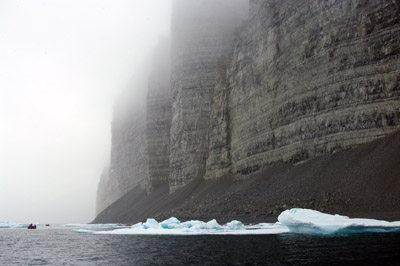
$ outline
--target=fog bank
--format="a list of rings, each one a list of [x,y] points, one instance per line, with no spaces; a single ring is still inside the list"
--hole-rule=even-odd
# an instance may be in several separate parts
[[[139,95],[143,95],[143,86],[134,84],[136,77],[146,78],[146,68],[142,67],[160,37],[169,35],[170,3],[164,0],[141,1],[137,0],[101,1],[78,0],[68,1],[10,1],[0,1],[0,109],[0,221],[53,223],[88,222],[94,218],[97,183],[102,169],[109,162],[110,128],[114,101],[123,89],[129,88]]]

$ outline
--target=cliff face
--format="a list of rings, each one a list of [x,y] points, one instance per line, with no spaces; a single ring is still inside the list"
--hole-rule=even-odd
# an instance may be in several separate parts
[[[94,223],[104,223],[115,222],[131,224],[144,221],[150,216],[160,221],[172,217],[177,217],[180,221],[193,220],[204,220],[217,219],[219,223],[224,223],[234,220],[239,220],[246,223],[275,222],[277,217],[283,210],[291,208],[308,208],[333,214],[338,213],[355,217],[362,217],[389,220],[399,220],[400,214],[400,134],[399,130],[388,136],[358,146],[353,149],[316,157],[300,164],[295,165],[282,163],[267,167],[262,170],[252,173],[250,178],[219,178],[211,180],[197,179],[172,194],[168,194],[168,188],[162,187],[155,188],[151,194],[145,195],[144,191],[137,188],[131,190],[98,215]]]
[[[146,186],[147,168],[146,124],[145,114],[142,106],[135,106],[127,111],[123,110],[120,114],[115,115],[112,125],[112,141],[111,158],[109,176],[109,184],[112,188],[112,194],[111,198],[115,200],[138,184],[139,185],[144,188]]]
[[[147,98],[146,129],[146,141],[148,156],[148,162],[147,167],[148,171],[147,190],[149,193],[154,187],[168,183],[169,169],[170,141],[171,115],[171,100],[170,77],[170,40],[164,40],[160,45],[154,56],[153,72],[149,79]]]
[[[103,172],[99,185],[96,210],[100,211],[136,186],[150,193],[154,187],[167,183],[169,172],[169,151],[171,111],[170,74],[170,39],[162,39],[153,56],[151,64],[151,71],[147,85],[147,95],[144,101],[140,102],[128,89],[116,104],[112,126],[111,160],[108,174]]]
[[[229,53],[232,42],[234,29],[241,23],[247,14],[247,0],[231,0],[228,5],[227,0],[199,0],[195,1],[175,0],[173,9],[172,32],[172,78],[171,82],[172,94],[172,116],[170,162],[170,171],[169,182],[171,190],[175,190],[194,178],[204,176],[208,154],[209,117],[213,106],[212,101],[213,93],[216,82],[216,64],[220,57],[224,57]]]
[[[214,97],[214,110],[211,121],[219,121],[219,134],[210,131],[215,140],[211,140],[210,155],[207,167],[209,177],[226,175],[226,169],[215,170],[215,165],[232,165],[230,171],[235,174],[249,174],[267,165],[279,162],[297,162],[323,154],[350,148],[388,134],[399,127],[400,121],[400,59],[400,22],[399,1],[341,1],[337,0],[323,1],[288,1],[252,1],[250,7],[250,18],[240,31],[234,42],[233,56],[228,64],[225,78],[221,78],[217,86],[222,88]],[[223,155],[220,161],[221,153],[215,150],[230,150],[231,156]]]
[[[196,178],[215,179],[225,176],[230,178],[249,174],[276,163],[294,163],[311,159],[319,155],[345,150],[387,135],[400,127],[400,0],[373,1],[307,0],[251,0],[249,6],[247,0],[174,0],[173,5],[171,44],[171,62],[167,50],[158,55],[160,64],[155,67],[149,83],[146,107],[135,107],[122,115],[116,115],[113,124],[113,135],[109,185],[113,201],[138,185],[149,193],[158,185],[168,184],[171,193]]]
[[[111,197],[112,193],[109,186],[110,182],[109,177],[109,167],[105,167],[102,172],[98,186],[97,192],[96,207],[96,216],[100,213],[114,201]]]

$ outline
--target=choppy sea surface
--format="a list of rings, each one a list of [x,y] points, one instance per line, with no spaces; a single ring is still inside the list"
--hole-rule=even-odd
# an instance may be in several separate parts
[[[65,227],[48,227],[40,226],[35,230],[29,230],[25,228],[14,228],[0,229],[0,265],[400,265],[400,233],[338,235],[334,236],[308,235],[293,234],[289,233],[268,235],[196,235],[192,236],[142,235],[117,235],[83,234],[76,233],[73,229]]]

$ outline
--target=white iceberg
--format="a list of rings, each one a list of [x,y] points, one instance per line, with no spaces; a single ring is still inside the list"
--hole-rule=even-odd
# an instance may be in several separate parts
[[[287,227],[291,233],[316,234],[340,234],[363,233],[399,232],[400,232],[400,222],[389,222],[380,220],[370,219],[350,218],[346,216],[325,214],[317,211],[308,209],[294,208],[295,209],[286,210],[279,215],[278,220],[280,224]]]
[[[79,230],[79,233],[108,234],[121,234],[144,235],[243,235],[266,234],[275,234],[288,232],[289,230],[285,227],[278,224],[261,224],[253,228],[247,228],[242,222],[234,220],[224,225],[220,225],[215,219],[205,222],[196,220],[192,220],[184,222],[180,222],[177,218],[172,217],[159,223],[154,219],[150,218],[144,223],[141,222],[133,225],[129,228],[104,231]]]
[[[226,224],[227,228],[231,230],[244,230],[245,228],[245,227],[242,222],[235,220],[232,221]]]
[[[181,225],[179,220],[177,218],[173,217],[170,218],[160,223],[161,227],[165,229],[169,229],[180,228]]]
[[[162,229],[162,227],[155,219],[151,218],[148,218],[150,219],[146,219],[148,220],[143,224],[142,225],[144,229]]]
[[[283,212],[279,215],[277,223],[261,223],[253,225],[244,225],[241,221],[234,220],[224,225],[220,225],[215,219],[206,222],[195,220],[183,222],[174,217],[168,219],[158,223],[155,219],[149,218],[146,222],[142,222],[135,224],[130,227],[111,230],[89,230],[84,229],[76,230],[77,233],[108,234],[156,235],[257,235],[291,233],[316,234],[346,234],[355,233],[386,232],[400,232],[400,222],[391,222],[369,219],[352,219],[346,216],[327,214],[312,210],[295,208]],[[108,226],[102,225],[90,225],[93,229],[97,229],[99,226],[108,227],[113,224],[108,224]]]

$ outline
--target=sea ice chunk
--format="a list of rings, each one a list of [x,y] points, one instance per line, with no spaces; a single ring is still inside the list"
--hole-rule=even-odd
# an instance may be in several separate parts
[[[11,222],[0,222],[0,228],[21,228],[25,226],[23,225]]]
[[[159,223],[153,219],[147,219],[146,223],[138,223],[133,225],[129,228],[106,231],[90,231],[80,230],[79,233],[110,234],[121,234],[144,235],[245,235],[268,234],[277,234],[289,232],[288,228],[279,224],[270,224],[260,225],[254,228],[248,227],[239,221],[234,220],[225,225],[221,225],[214,219],[206,223],[202,221],[194,220],[183,222],[182,223],[174,217],[171,218]]]
[[[72,230],[73,232],[83,234],[92,234],[96,232],[97,231],[84,229],[79,229],[77,230]]]
[[[283,212],[279,215],[278,220],[281,224],[289,228],[290,232],[296,233],[315,234],[344,234],[355,233],[378,232],[400,232],[400,222],[392,222],[370,219],[360,219],[358,218],[352,219],[346,216],[325,214],[314,210],[295,208]]]
[[[177,218],[173,217],[170,218],[161,222],[160,224],[162,228],[167,229],[171,229],[180,228],[182,227],[181,223]]]
[[[245,227],[242,222],[235,220],[232,221],[226,224],[227,229],[232,230],[244,230],[245,228]]]
[[[196,220],[189,220],[191,221],[187,221],[180,224],[184,227],[182,228],[191,228],[197,225],[205,224],[204,223],[204,222]]]
[[[214,219],[206,223],[200,221],[196,221],[199,222],[195,224],[191,227],[189,227],[193,230],[202,230],[206,229],[213,230],[219,230],[221,229],[221,225],[219,225],[217,221]]]
[[[144,223],[141,222],[133,225],[129,228],[105,231],[79,230],[75,232],[80,233],[109,234],[155,235],[241,235],[278,234],[291,232],[294,233],[319,234],[340,234],[374,232],[400,232],[400,222],[391,222],[368,219],[351,219],[346,216],[327,214],[312,210],[295,208],[283,212],[279,215],[277,223],[261,223],[254,225],[245,225],[239,221],[234,220],[224,225],[220,225],[215,219],[206,222],[195,220],[180,222],[177,218],[172,217],[159,223],[154,219],[150,218]]]
[[[161,225],[154,219],[152,218],[148,218],[144,224],[143,223],[143,228],[146,229],[162,229]]]
[[[114,223],[109,223],[107,224],[65,224],[61,225],[64,227],[81,228],[104,228],[121,227],[126,227],[122,224]]]
[[[143,228],[143,224],[144,223],[141,222],[137,223],[131,226],[131,229],[142,228]]]
[[[221,225],[219,225],[217,221],[215,220],[217,219],[213,219],[206,223],[206,229],[210,229],[219,230],[221,229]]]

